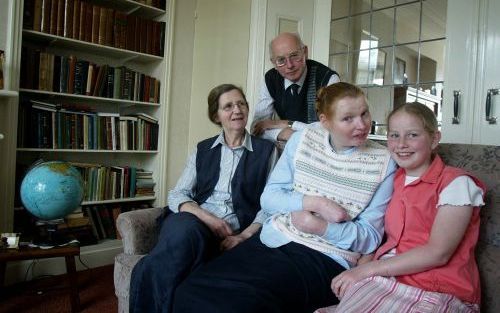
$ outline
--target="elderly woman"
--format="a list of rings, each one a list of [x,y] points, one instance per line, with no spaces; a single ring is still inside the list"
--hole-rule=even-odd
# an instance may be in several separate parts
[[[137,264],[133,270],[130,289],[130,312],[171,312],[172,298],[176,288],[192,272],[221,252],[232,248],[253,235],[261,226],[266,216],[261,210],[259,201],[269,174],[276,161],[276,152],[273,143],[252,136],[245,130],[249,109],[244,93],[239,87],[229,84],[223,84],[212,89],[208,96],[208,116],[212,122],[222,127],[220,135],[199,142],[194,152],[189,156],[186,167],[174,189],[170,191],[168,199],[169,205],[162,221],[158,242],[154,249]]]

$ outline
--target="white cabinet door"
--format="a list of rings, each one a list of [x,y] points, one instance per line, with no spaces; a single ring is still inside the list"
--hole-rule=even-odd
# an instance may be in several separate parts
[[[442,110],[442,142],[461,143],[471,143],[475,109],[474,101],[475,85],[474,87],[477,59],[473,56],[477,56],[477,30],[479,9],[479,5],[477,1],[472,1],[462,0],[460,1],[448,2],[447,15],[446,36],[445,81]]]
[[[500,11],[500,0],[492,0],[474,1],[460,0],[458,1],[448,2],[445,83],[442,126],[443,142],[500,145],[500,60],[499,56],[500,46],[500,21],[497,16]],[[488,93],[490,93],[488,111],[486,102]],[[494,117],[499,117],[496,121]]]
[[[499,17],[500,13],[500,0],[483,0],[480,12],[478,51],[478,63],[476,84],[475,111],[475,124],[473,132],[473,143],[493,145],[500,145],[500,21]]]

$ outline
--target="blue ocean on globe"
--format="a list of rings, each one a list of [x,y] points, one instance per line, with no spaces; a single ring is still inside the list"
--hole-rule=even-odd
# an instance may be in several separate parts
[[[28,172],[21,183],[20,194],[22,202],[27,210],[35,216],[43,220],[48,220],[61,218],[72,212],[81,204],[83,197],[83,183],[81,175],[76,168],[65,162],[57,161],[39,163]]]

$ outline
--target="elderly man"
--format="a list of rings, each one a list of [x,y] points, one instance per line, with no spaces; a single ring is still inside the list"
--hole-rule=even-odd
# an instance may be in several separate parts
[[[295,33],[281,33],[271,41],[269,46],[271,58],[274,68],[265,73],[265,83],[261,86],[260,97],[255,109],[253,126],[252,130],[255,135],[260,135],[264,138],[275,142],[288,140],[293,132],[304,128],[307,124],[317,121],[315,106],[316,92],[322,87],[338,82],[340,79],[337,73],[321,63],[308,59],[308,48],[303,43],[299,35]],[[279,119],[271,119],[274,113],[278,115]]]

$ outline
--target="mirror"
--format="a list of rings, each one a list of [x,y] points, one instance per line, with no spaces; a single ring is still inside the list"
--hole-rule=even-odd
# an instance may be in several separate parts
[[[398,0],[332,0],[332,18],[330,26],[330,45],[329,66],[340,74],[341,80],[359,85],[366,91],[374,121],[383,126],[387,115],[393,108],[406,102],[417,101],[425,104],[433,110],[440,121],[444,78],[444,70],[447,0],[422,0],[418,1]]]

